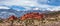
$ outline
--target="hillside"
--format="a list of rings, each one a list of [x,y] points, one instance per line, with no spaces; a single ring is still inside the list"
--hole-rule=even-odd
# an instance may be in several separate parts
[[[15,15],[12,15],[7,18],[8,19],[0,20],[1,22],[0,25],[3,24],[3,25],[8,24],[7,26],[11,25],[10,26],[16,26],[17,24],[18,26],[49,26],[49,25],[52,26],[52,25],[55,26],[55,25],[59,25],[60,26],[59,23],[60,23],[60,11],[57,12],[52,12],[52,13],[44,14],[44,13],[40,13],[40,12],[29,12],[29,13],[27,13],[19,17],[17,17]],[[58,23],[56,24],[56,23]],[[55,25],[54,24],[55,24]]]

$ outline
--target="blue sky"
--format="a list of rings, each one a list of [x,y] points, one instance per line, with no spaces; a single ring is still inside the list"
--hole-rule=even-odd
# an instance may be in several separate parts
[[[0,9],[5,9],[5,12],[2,11],[0,14],[0,17],[3,17],[3,18],[7,16],[7,14],[8,13],[8,15],[12,15],[10,14],[17,15],[15,13],[9,12],[6,12],[6,9],[13,9],[19,12],[20,13],[20,11],[24,11],[32,10],[38,10],[47,11],[45,10],[50,11],[60,11],[60,0],[0,0]],[[25,13],[25,12],[22,13],[22,14]],[[21,14],[19,14],[20,17]],[[6,15],[3,15],[4,14]],[[1,15],[2,15],[3,16],[1,16]]]
[[[51,2],[47,4],[55,6],[60,6],[60,0],[49,0]]]
[[[60,11],[60,0],[0,0],[0,9],[1,9],[1,6],[2,8],[7,7],[5,9],[8,8],[8,9],[11,8],[15,10],[20,11],[20,10],[41,10],[41,9],[45,11],[45,10],[49,10],[49,11]],[[2,5],[5,5],[5,6]],[[2,6],[3,6],[3,7]],[[34,8],[33,8],[34,7]]]

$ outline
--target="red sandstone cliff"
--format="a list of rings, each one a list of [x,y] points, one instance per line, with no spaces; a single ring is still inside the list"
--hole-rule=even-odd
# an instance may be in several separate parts
[[[17,20],[18,18],[13,15],[9,17],[8,20]]]
[[[20,19],[23,20],[30,18],[40,19],[43,18],[44,15],[36,12],[30,12],[32,13],[28,13],[22,16]]]

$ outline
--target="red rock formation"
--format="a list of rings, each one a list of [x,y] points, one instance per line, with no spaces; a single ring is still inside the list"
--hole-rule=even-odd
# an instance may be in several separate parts
[[[30,12],[32,13],[28,13],[22,16],[20,19],[23,20],[30,18],[40,19],[43,18],[43,14],[42,14],[35,12]]]
[[[10,20],[14,20],[19,19],[13,15],[8,18]]]

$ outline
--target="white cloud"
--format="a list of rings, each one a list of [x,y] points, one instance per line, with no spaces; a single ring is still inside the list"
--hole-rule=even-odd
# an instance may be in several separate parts
[[[50,10],[56,11],[60,11],[60,6],[56,6],[58,7],[54,7],[53,9]]]
[[[0,9],[11,9],[5,6],[0,6]]]
[[[45,10],[52,11],[60,11],[60,6],[55,6],[53,7],[49,7],[45,8]]]
[[[41,8],[35,8],[32,10],[39,10]]]
[[[14,9],[14,10],[18,11],[22,11],[19,9]]]
[[[46,2],[51,3],[47,0],[11,0],[9,1],[10,0],[6,1],[0,2],[2,4],[4,4],[8,6],[16,5],[19,6],[23,6],[27,9],[25,10],[31,10],[32,8],[30,7],[36,7],[38,8],[33,8],[33,10],[37,10],[41,9],[51,11],[60,11],[60,7],[59,9],[60,6],[52,6],[45,4],[39,4],[37,1],[45,3],[48,3]],[[18,8],[17,10],[19,11]],[[8,8],[7,7],[7,9],[8,9]]]
[[[28,5],[26,6],[31,5],[33,5],[34,2],[29,0],[15,0],[7,2],[5,1],[0,3],[2,3],[6,5],[21,5],[25,6]]]

